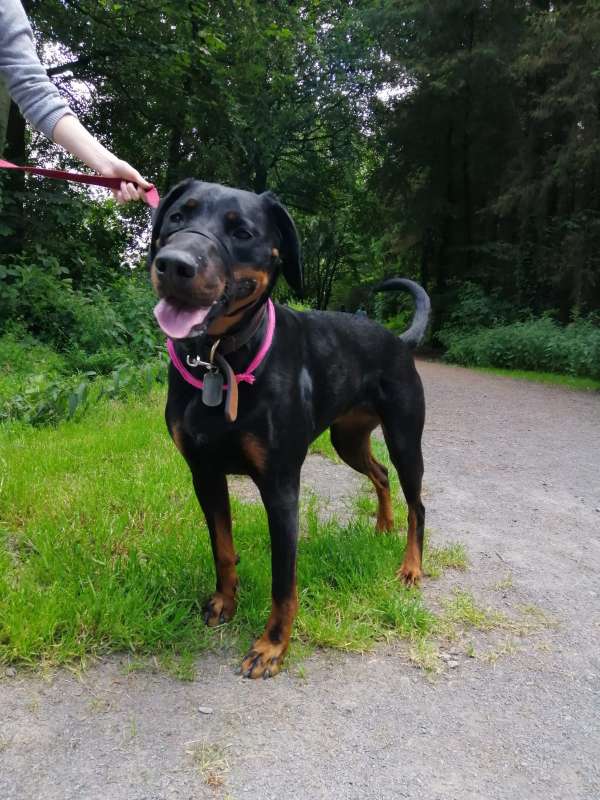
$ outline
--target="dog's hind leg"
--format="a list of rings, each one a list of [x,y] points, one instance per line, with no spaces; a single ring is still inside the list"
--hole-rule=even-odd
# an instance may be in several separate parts
[[[200,470],[191,465],[194,488],[199,502],[205,515],[210,535],[216,574],[216,590],[204,606],[204,618],[207,625],[213,627],[228,621],[234,616],[236,608],[236,596],[238,581],[236,566],[238,559],[234,549],[229,498],[227,480],[224,474],[212,474],[205,470]]]
[[[331,441],[339,456],[350,466],[357,471],[369,477],[375,488],[378,499],[378,509],[376,527],[376,531],[390,531],[393,526],[393,516],[387,468],[375,459],[371,451],[370,434],[380,421],[374,413],[361,409],[356,409],[339,418],[331,426]]]
[[[424,537],[425,510],[421,498],[423,467],[421,440],[424,418],[424,406],[422,402],[413,403],[409,409],[402,401],[388,405],[388,411],[382,413],[382,426],[390,457],[397,471],[400,483],[408,506],[408,522],[407,545],[403,562],[397,574],[408,585],[416,584],[422,576],[422,560]]]

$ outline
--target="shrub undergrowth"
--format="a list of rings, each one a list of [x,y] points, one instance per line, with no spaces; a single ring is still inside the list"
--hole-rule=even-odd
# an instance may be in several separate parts
[[[493,367],[557,373],[600,379],[600,329],[595,318],[577,319],[563,327],[548,316],[536,318],[513,308],[509,312],[500,301],[485,296],[480,288],[467,284],[459,295],[447,325],[436,335],[446,349],[445,360],[467,366]]]
[[[164,339],[154,321],[152,307],[155,301],[146,276],[140,271],[114,274],[106,277],[103,284],[75,286],[72,279],[55,258],[38,249],[26,257],[13,257],[6,263],[0,264],[0,421],[21,420],[34,425],[52,424],[81,415],[103,398],[120,398],[149,391],[154,384],[166,379]]]

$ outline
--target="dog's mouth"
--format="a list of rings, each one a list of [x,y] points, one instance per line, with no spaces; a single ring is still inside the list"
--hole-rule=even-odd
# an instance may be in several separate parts
[[[218,303],[217,299],[207,306],[202,306],[193,308],[184,306],[167,298],[162,298],[154,308],[154,314],[159,325],[165,334],[172,339],[185,339],[196,333],[200,333],[206,328],[208,316]]]
[[[162,331],[171,339],[182,339],[191,338],[203,335],[207,332],[210,325],[220,316],[236,316],[256,304],[256,298],[252,296],[256,286],[256,281],[250,280],[244,280],[232,285],[226,285],[224,290],[220,297],[207,304],[192,307],[184,304],[179,299],[172,297],[162,297],[154,308],[154,315]]]

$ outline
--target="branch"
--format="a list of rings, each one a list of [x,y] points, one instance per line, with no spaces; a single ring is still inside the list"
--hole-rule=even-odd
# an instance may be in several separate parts
[[[88,66],[91,60],[89,56],[84,56],[72,61],[64,64],[49,68],[46,71],[48,76],[51,77],[55,75],[59,75],[73,68]]]

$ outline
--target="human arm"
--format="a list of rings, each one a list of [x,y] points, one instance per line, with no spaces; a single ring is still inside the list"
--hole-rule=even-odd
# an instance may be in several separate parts
[[[59,119],[53,130],[53,137],[55,142],[60,145],[103,176],[123,178],[120,190],[114,192],[115,196],[119,202],[125,202],[131,200],[145,199],[143,189],[149,189],[151,185],[131,165],[115,156],[95,139],[84,127],[75,116],[65,115]],[[143,187],[139,190],[134,184]]]

